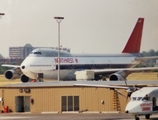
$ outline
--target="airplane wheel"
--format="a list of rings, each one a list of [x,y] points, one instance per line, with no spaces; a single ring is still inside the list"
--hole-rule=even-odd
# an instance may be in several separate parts
[[[150,118],[150,114],[148,114],[144,116],[146,117],[144,118],[149,119]]]
[[[135,116],[135,120],[139,120],[139,117],[137,116]]]

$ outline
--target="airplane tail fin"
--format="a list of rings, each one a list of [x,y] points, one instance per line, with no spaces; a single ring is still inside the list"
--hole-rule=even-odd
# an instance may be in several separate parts
[[[123,50],[122,53],[139,53],[140,51],[141,41],[143,28],[144,18],[139,18],[136,24],[130,37],[128,40],[128,43],[127,41],[126,45]]]

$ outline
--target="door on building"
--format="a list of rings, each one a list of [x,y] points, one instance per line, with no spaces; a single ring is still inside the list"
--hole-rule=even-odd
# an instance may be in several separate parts
[[[16,96],[15,99],[15,112],[24,112],[24,97],[22,96]]]
[[[16,96],[15,99],[15,112],[30,112],[30,96]]]
[[[24,112],[30,112],[30,96],[24,96]]]
[[[64,111],[79,111],[79,96],[62,96],[61,99],[61,107],[62,105],[61,109],[62,113]]]

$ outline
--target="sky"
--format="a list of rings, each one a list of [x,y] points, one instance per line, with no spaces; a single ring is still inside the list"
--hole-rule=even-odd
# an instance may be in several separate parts
[[[158,0],[0,0],[0,12],[6,15],[0,18],[0,53],[5,57],[9,57],[9,47],[21,47],[28,43],[35,47],[58,47],[58,24],[54,17],[59,16],[64,17],[60,24],[60,44],[64,47],[70,48],[71,53],[96,53],[100,54],[105,53],[120,53],[124,47],[135,25],[138,18],[141,17],[145,19],[144,23],[143,34],[142,38],[141,51],[148,51],[151,49],[158,51]]]

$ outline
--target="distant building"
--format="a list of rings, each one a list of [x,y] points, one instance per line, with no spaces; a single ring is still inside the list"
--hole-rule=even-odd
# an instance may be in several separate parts
[[[19,58],[23,59],[27,57],[29,54],[29,53],[35,48],[31,46],[33,45],[27,44],[23,47],[9,47],[9,57],[14,59],[15,58]]]
[[[24,59],[30,54],[33,49],[38,48],[48,48],[59,49],[56,47],[34,47],[30,44],[26,44],[25,46],[21,47],[9,47],[9,57],[13,59]],[[61,50],[66,50],[64,51],[70,52],[70,49],[66,48],[61,48]]]
[[[156,60],[156,64],[155,67],[158,67],[158,60]]]
[[[0,59],[3,59],[3,57],[0,53]]]

